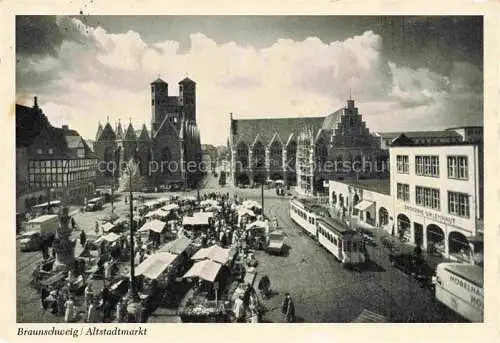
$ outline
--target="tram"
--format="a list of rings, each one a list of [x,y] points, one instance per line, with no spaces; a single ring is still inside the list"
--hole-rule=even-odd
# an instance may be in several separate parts
[[[345,224],[329,216],[327,210],[323,207],[305,199],[293,199],[290,203],[290,218],[312,237],[338,260],[344,265],[361,264],[365,262],[365,248],[363,236],[360,232],[351,229]]]

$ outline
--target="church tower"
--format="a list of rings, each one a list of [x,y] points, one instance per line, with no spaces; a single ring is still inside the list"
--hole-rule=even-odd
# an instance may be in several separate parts
[[[156,133],[164,119],[167,113],[168,89],[168,84],[164,81],[159,78],[151,83],[151,103],[152,107],[151,126],[151,132],[152,136]]]
[[[186,77],[181,81],[179,83],[179,103],[182,108],[184,114],[185,120],[196,123],[196,83],[190,79]]]

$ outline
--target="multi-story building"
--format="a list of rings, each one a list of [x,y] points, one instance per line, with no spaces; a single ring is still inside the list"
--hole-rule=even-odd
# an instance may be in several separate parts
[[[326,116],[318,117],[251,119],[233,119],[231,114],[231,127],[230,140],[232,176],[236,183],[252,183],[258,179],[282,179],[288,185],[297,185],[300,192],[307,194],[315,194],[322,191],[324,183],[331,179],[352,179],[372,177],[386,177],[381,166],[388,158],[387,152],[380,151],[380,142],[371,135],[355,105],[354,100],[347,100],[347,106]],[[297,154],[300,149],[301,153],[300,159]],[[299,148],[300,143],[305,145]]]
[[[179,91],[179,96],[169,96],[168,85],[165,81],[158,79],[151,83],[151,104],[152,110],[150,131],[144,124],[138,136],[131,123],[125,132],[120,121],[114,130],[108,121],[104,127],[99,123],[94,145],[95,152],[101,167],[97,171],[97,182],[98,186],[116,184],[121,176],[122,168],[115,168],[111,166],[123,166],[126,162],[133,160],[138,163],[141,176],[142,186],[150,185],[155,186],[165,185],[175,187],[194,187],[202,177],[200,168],[202,155],[199,131],[196,122],[196,83],[187,77],[178,83]]]
[[[424,249],[436,251],[449,258],[464,261],[470,261],[471,252],[482,253],[483,219],[483,189],[484,179],[482,142],[460,142],[441,144],[417,144],[405,135],[401,135],[392,141],[390,149],[390,181],[374,180],[342,181],[330,181],[329,190],[330,204],[342,218],[353,218],[360,224],[366,224],[381,228],[411,244],[420,246]]]
[[[409,242],[427,249],[431,245],[446,256],[452,255],[458,258],[462,258],[462,251],[468,251],[469,239],[483,233],[478,231],[478,222],[483,219],[483,165],[482,148],[481,144],[464,142],[451,144],[415,145],[402,136],[394,141],[390,150],[391,166],[391,192],[394,196],[394,212],[397,224],[397,234],[406,237]]]
[[[16,156],[17,212],[23,213],[29,210],[34,205],[51,200],[61,200],[71,203],[82,203],[86,197],[94,193],[95,186],[95,179],[96,161],[95,156],[82,137],[74,130],[65,125],[61,128],[51,126],[48,120],[39,107],[35,98],[34,108],[16,105]]]

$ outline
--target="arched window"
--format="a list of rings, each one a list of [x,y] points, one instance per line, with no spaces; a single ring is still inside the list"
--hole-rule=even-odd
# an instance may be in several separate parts
[[[272,144],[270,148],[270,154],[269,158],[270,168],[271,171],[277,173],[281,173],[282,171],[283,164],[282,155],[282,147],[281,143],[277,140],[275,140]]]
[[[166,147],[162,149],[161,158],[161,164],[160,162],[161,167],[161,171],[163,175],[167,175],[171,174],[171,167],[172,167],[170,163],[171,161],[171,155],[170,151],[168,147]]]
[[[248,168],[249,163],[248,158],[248,146],[244,142],[241,142],[237,145],[237,149],[236,154],[237,152],[236,160],[239,165],[237,168]]]
[[[288,145],[286,149],[287,149],[287,170],[295,171],[296,161],[297,144],[295,140],[292,140]]]

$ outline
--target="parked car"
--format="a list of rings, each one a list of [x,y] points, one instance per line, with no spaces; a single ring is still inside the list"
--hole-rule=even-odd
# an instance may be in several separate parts
[[[21,236],[20,241],[20,250],[24,252],[37,251],[41,249],[42,243],[42,237],[40,232],[36,231],[29,231],[31,232],[27,232]]]
[[[151,193],[155,192],[155,188],[151,186],[146,186],[142,188],[141,191],[141,192],[146,193]]]
[[[279,254],[283,253],[285,243],[284,245],[285,238],[286,236],[284,232],[280,230],[276,230],[271,232],[270,232],[267,237],[267,242],[266,249],[265,249],[268,253]]]
[[[426,283],[431,284],[432,282],[432,278],[435,273],[434,269],[429,265],[425,259],[416,256],[410,253],[389,253],[389,260],[391,265],[407,274],[413,276],[417,279]]]

